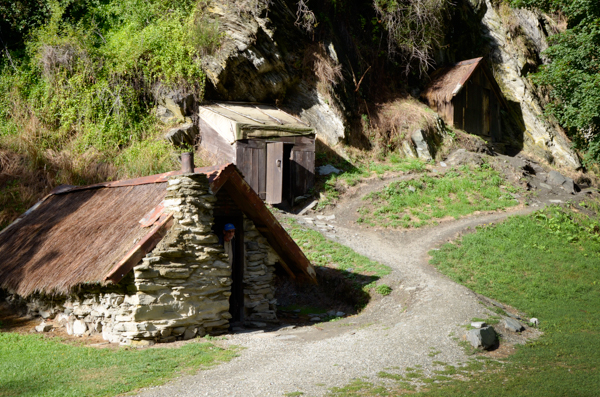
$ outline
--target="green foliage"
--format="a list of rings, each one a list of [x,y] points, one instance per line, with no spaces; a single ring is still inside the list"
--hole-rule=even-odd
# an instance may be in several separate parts
[[[550,37],[550,47],[544,52],[551,60],[550,64],[542,67],[533,77],[535,83],[550,87],[550,95],[553,100],[545,109],[546,114],[554,116],[566,129],[579,148],[586,152],[585,163],[600,162],[600,2],[593,0],[515,0],[511,3],[516,6],[538,7],[546,11],[561,12],[568,18],[568,30]]]
[[[206,1],[139,0],[83,1],[57,0],[45,2],[51,14],[43,23],[33,22],[23,55],[14,59],[16,68],[4,61],[0,68],[0,137],[22,137],[29,124],[35,124],[37,131],[34,138],[36,146],[56,150],[68,149],[77,155],[93,148],[111,159],[118,157],[124,148],[133,147],[122,158],[130,158],[142,146],[156,148],[160,158],[164,158],[165,147],[154,143],[142,144],[141,142],[156,135],[156,118],[150,113],[154,103],[153,92],[158,85],[193,93],[198,100],[202,100],[205,78],[201,65],[202,56],[213,51],[218,47],[221,37],[218,31],[218,24],[207,19],[204,10]],[[0,144],[6,148],[10,141],[3,139]]]
[[[385,296],[391,294],[392,290],[393,289],[389,286],[385,284],[380,284],[375,287],[375,291],[379,294]]]
[[[517,191],[508,185],[505,192],[499,187],[507,182],[497,172],[484,163],[483,167],[471,169],[465,165],[456,170],[451,170],[442,175],[424,175],[417,179],[393,182],[384,187],[381,191],[371,193],[363,198],[370,203],[358,209],[361,216],[357,221],[373,226],[396,227],[420,227],[434,222],[439,219],[449,216],[456,218],[478,211],[486,211],[497,210],[516,205],[518,202],[508,193]]]
[[[0,395],[39,396],[112,396],[125,393],[144,387],[161,384],[178,375],[193,373],[199,369],[210,367],[220,362],[229,360],[235,356],[235,350],[225,350],[208,343],[189,343],[178,348],[124,349],[115,350],[69,345],[37,335],[23,335],[5,332],[0,334]]]

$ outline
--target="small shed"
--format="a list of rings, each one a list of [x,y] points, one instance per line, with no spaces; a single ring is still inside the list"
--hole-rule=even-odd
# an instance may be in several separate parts
[[[199,107],[199,123],[201,146],[214,155],[219,163],[235,163],[249,184],[261,198],[270,204],[278,204],[286,201],[293,204],[295,197],[303,196],[313,187],[315,165],[315,131],[308,124],[274,106],[254,103],[225,102],[204,104]]]
[[[497,83],[483,58],[466,60],[452,66],[439,69],[432,74],[430,83],[421,96],[429,106],[435,110],[446,123],[456,128],[464,130],[472,134],[478,135],[489,141],[496,142],[500,140],[502,135],[501,124],[501,109],[509,110],[507,104]]]
[[[141,178],[103,183],[84,187],[60,186],[0,233],[0,287],[9,293],[13,300],[26,304],[32,314],[62,318],[70,333],[101,333],[106,340],[128,344],[140,342],[163,342],[225,332],[233,322],[257,326],[276,321],[275,274],[277,266],[290,277],[316,283],[315,270],[303,253],[232,164],[219,167],[197,168],[192,174],[178,171]],[[225,252],[220,237],[225,223],[233,223],[236,228],[231,259]]]

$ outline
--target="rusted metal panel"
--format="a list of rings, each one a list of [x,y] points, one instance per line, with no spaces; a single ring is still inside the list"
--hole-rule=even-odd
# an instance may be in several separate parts
[[[153,225],[160,217],[163,213],[165,209],[164,205],[164,201],[160,203],[143,217],[139,222],[141,227],[148,227]]]
[[[278,204],[282,202],[283,178],[283,158],[284,146],[283,142],[273,142],[267,144],[267,154],[266,167],[267,171],[266,186],[266,202],[270,204]]]
[[[156,225],[146,236],[131,249],[120,262],[111,269],[104,279],[105,282],[117,283],[142,260],[143,257],[153,249],[161,241],[173,224],[173,213],[163,214]]]

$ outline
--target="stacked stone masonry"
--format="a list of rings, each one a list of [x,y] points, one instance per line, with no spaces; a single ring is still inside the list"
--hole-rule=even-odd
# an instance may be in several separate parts
[[[222,334],[228,330],[231,317],[229,308],[232,280],[232,269],[216,234],[212,231],[215,196],[210,193],[207,177],[202,174],[187,174],[171,178],[168,182],[167,193],[164,201],[165,213],[172,213],[176,222],[160,243],[117,286],[89,286],[69,296],[32,296],[24,301],[12,294],[9,299],[14,303],[19,300],[26,305],[30,314],[58,320],[58,324],[66,326],[69,334],[84,335],[101,332],[105,340],[115,343],[140,345],[189,339],[198,336]],[[275,265],[280,259],[250,219],[244,218],[245,259],[243,284],[245,324],[258,327],[277,322],[274,277]]]

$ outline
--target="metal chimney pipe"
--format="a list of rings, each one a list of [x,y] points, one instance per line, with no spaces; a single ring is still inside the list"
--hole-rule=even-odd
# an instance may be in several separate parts
[[[185,173],[193,173],[194,171],[194,156],[193,152],[185,152],[181,154],[181,158],[182,172]]]

